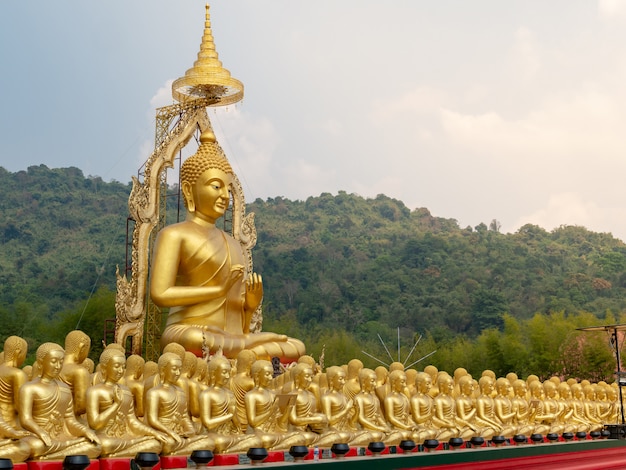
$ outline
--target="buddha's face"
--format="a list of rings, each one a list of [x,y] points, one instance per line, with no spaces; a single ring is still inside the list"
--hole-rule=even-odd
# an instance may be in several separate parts
[[[217,368],[215,372],[214,380],[216,385],[221,386],[225,385],[229,381],[231,372],[231,367],[229,363],[223,361]]]
[[[439,385],[440,393],[444,394],[449,395],[453,392],[454,386],[453,380],[449,377],[445,377],[440,380]]]
[[[257,379],[259,387],[267,387],[271,382],[273,378],[273,369],[271,365],[265,365],[262,369],[258,374]]]
[[[469,396],[473,393],[474,385],[473,387],[473,382],[469,381],[464,381],[461,387],[461,391],[464,395]]]
[[[343,387],[345,384],[346,379],[346,375],[344,371],[342,370],[338,372],[337,372],[333,378],[332,381],[332,385],[333,389],[338,391],[343,389]]]
[[[125,370],[125,366],[126,360],[124,355],[120,354],[112,357],[108,362],[104,371],[105,372],[106,380],[111,382],[116,383],[123,377]]]
[[[508,395],[510,390],[510,386],[508,382],[503,382],[499,385],[498,389],[498,393],[503,396],[507,396]]]
[[[376,385],[376,377],[374,373],[368,373],[364,378],[361,385],[362,390],[368,393],[373,391],[375,389]]]
[[[163,369],[163,382],[170,384],[175,384],[178,380],[180,378],[182,366],[182,361],[179,358],[173,359],[166,363]]]
[[[59,375],[61,371],[63,363],[64,355],[65,355],[63,350],[52,350],[45,356],[42,362],[42,377],[50,379],[56,379]]]
[[[207,170],[199,176],[191,190],[191,194],[193,198],[196,214],[205,219],[212,222],[223,216],[228,207],[230,199],[230,188],[232,177],[219,169],[214,168]]]
[[[298,386],[302,389],[307,390],[310,386],[312,382],[312,377],[313,373],[311,368],[309,367],[305,367],[298,376]]]
[[[429,392],[431,390],[432,386],[432,379],[429,375],[425,375],[423,376],[419,376],[416,381],[416,384],[419,392],[425,394]]]
[[[402,373],[403,374],[398,374],[392,384],[392,388],[394,392],[402,392],[406,386],[406,375]]]

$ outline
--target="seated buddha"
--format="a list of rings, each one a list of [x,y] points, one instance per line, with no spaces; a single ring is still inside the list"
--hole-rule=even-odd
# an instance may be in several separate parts
[[[194,450],[213,450],[215,446],[214,440],[208,436],[197,433],[194,427],[189,414],[187,397],[181,388],[177,385],[182,367],[182,360],[174,353],[167,352],[161,355],[158,361],[160,383],[147,391],[145,399],[145,422],[151,427],[166,435],[162,448],[161,455],[182,455],[189,454]]]
[[[296,359],[305,352],[304,343],[280,334],[251,332],[251,322],[253,314],[261,304],[263,293],[262,278],[258,273],[246,272],[247,259],[240,242],[216,226],[216,221],[222,217],[229,206],[231,191],[235,175],[212,131],[205,131],[200,138],[201,144],[196,154],[190,157],[182,164],[180,172],[181,188],[187,210],[186,220],[163,228],[158,235],[154,250],[150,291],[154,303],[160,307],[169,308],[166,327],[162,335],[161,345],[176,342],[200,357],[207,348],[212,355],[221,350],[224,356],[234,359],[241,350],[252,349],[262,359],[277,357],[287,361]]]
[[[291,428],[289,421],[289,416],[294,403],[287,399],[281,406],[281,399],[269,388],[273,378],[273,367],[271,362],[263,359],[254,362],[251,367],[251,375],[254,381],[254,388],[247,392],[244,397],[247,422],[250,430],[260,438],[263,447],[267,449],[288,449],[294,445],[306,445],[307,437]]]
[[[240,426],[236,409],[237,403],[234,394],[228,387],[228,383],[231,377],[231,364],[224,356],[217,356],[212,358],[208,366],[208,375],[211,384],[199,394],[199,404],[202,423],[215,441],[215,453],[229,453],[246,452],[249,448],[261,446],[261,440],[254,434],[240,434]]]
[[[133,457],[140,451],[160,453],[161,449],[161,442],[166,441],[166,435],[146,425],[137,418],[134,409],[134,399],[132,393],[128,387],[119,383],[123,376],[126,362],[125,353],[113,348],[105,348],[100,357],[100,362],[103,382],[92,386],[87,389],[86,400],[86,415],[90,427],[95,430],[102,447],[101,457]]]
[[[91,458],[96,458],[101,454],[100,441],[94,431],[78,421],[75,415],[71,391],[69,387],[58,379],[65,355],[62,347],[54,343],[44,343],[37,349],[36,362],[41,371],[41,376],[21,386],[19,393],[19,420],[23,428],[34,435],[22,438],[31,448],[30,458],[36,460],[56,460],[72,454],[84,454]]]

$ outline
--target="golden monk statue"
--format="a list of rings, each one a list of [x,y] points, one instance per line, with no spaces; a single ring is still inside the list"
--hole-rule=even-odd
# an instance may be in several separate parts
[[[515,434],[519,434],[517,426],[514,424],[516,415],[510,396],[512,388],[511,383],[506,377],[501,377],[497,379],[495,384],[497,393],[494,399],[494,413],[498,420],[501,426],[500,435],[511,439]]]
[[[114,348],[105,348],[100,357],[100,363],[103,382],[92,386],[88,388],[86,398],[86,415],[90,427],[95,430],[100,440],[102,448],[101,457],[133,457],[140,451],[161,453],[161,442],[165,442],[166,435],[146,425],[137,418],[134,408],[134,399],[132,393],[128,387],[118,383],[124,374],[126,358],[124,353]]]
[[[321,397],[321,408],[328,420],[330,428],[340,433],[344,438],[343,442],[353,445],[366,445],[372,440],[369,432],[364,430],[359,430],[356,425],[358,418],[358,414],[353,400],[348,398],[343,392],[346,379],[346,372],[342,367],[336,366],[331,366],[326,369],[326,374],[328,382],[328,390]]]
[[[357,423],[364,429],[369,431],[374,441],[382,441],[389,445],[397,445],[407,434],[399,430],[395,430],[388,424],[383,415],[379,399],[375,394],[376,382],[376,375],[374,371],[364,367],[359,373],[360,391],[354,398],[354,402],[357,409]]]
[[[471,375],[467,374],[460,377],[455,383],[455,390],[458,385],[458,394],[455,399],[456,411],[456,421],[458,429],[458,435],[466,441],[475,436],[482,436],[482,429],[476,422],[476,410],[473,397],[474,389],[474,381]],[[443,441],[449,440],[452,437],[458,437],[453,434],[456,430],[444,427],[437,438]],[[440,387],[444,394],[450,387],[445,384]]]
[[[17,409],[19,393],[19,388],[28,380],[25,372],[20,368],[26,357],[28,347],[26,342],[23,338],[16,336],[10,336],[5,340],[4,347],[4,359],[0,366],[0,414],[4,421],[11,426],[15,427],[17,424]]]
[[[64,350],[60,345],[53,343],[44,343],[37,349],[36,360],[41,370],[41,376],[25,384],[20,388],[19,397],[19,418],[23,427],[35,436],[22,438],[31,448],[31,459],[54,460],[63,458],[67,455],[78,454],[84,454],[91,458],[96,458],[101,454],[100,442],[94,431],[78,421],[74,413],[72,394],[68,386],[58,379],[64,361]]]
[[[404,372],[397,369],[389,373],[389,382],[391,389],[385,398],[384,403],[385,416],[388,423],[396,430],[401,432],[404,439],[409,439],[418,442],[423,441],[423,437],[419,434],[417,424],[413,421],[410,402],[405,393],[406,387],[406,376]]]
[[[126,367],[123,381],[132,393],[134,401],[134,408],[136,416],[143,417],[144,413],[144,407],[143,403],[144,393],[144,382],[143,377],[145,361],[140,355],[132,354],[126,360]]]
[[[527,397],[528,388],[525,381],[520,379],[515,379],[512,384],[514,393],[514,396],[511,400],[512,408],[515,413],[515,416],[513,422],[516,426],[516,431],[518,435],[530,436],[534,431],[534,426],[529,421],[532,410],[528,402]]]
[[[481,435],[486,439],[490,439],[496,435],[500,435],[503,429],[502,424],[495,413],[495,405],[492,396],[495,390],[495,382],[492,376],[484,373],[479,380],[480,395],[475,400],[476,413],[475,424],[481,428]]]
[[[162,448],[162,455],[188,454],[195,450],[213,450],[214,442],[209,436],[197,435],[189,415],[187,398],[181,388],[176,385],[181,374],[182,362],[179,356],[174,353],[163,353],[158,362],[160,383],[147,391],[145,399],[145,419],[148,425],[168,436]]]
[[[437,439],[441,441],[447,441],[453,437],[461,437],[463,430],[468,429],[464,422],[460,424],[457,421],[457,412],[455,399],[451,396],[454,391],[454,382],[453,378],[446,374],[440,374],[438,378],[437,388],[438,392],[433,401],[434,411],[432,419],[435,426],[438,430]]]
[[[243,349],[253,349],[258,357],[268,359],[275,357],[290,360],[296,359],[306,351],[301,341],[273,333],[252,333],[250,329],[252,316],[262,301],[263,289],[261,276],[256,273],[245,273],[246,260],[240,242],[216,227],[216,221],[223,216],[229,204],[234,173],[211,131],[205,131],[200,138],[201,144],[197,153],[185,161],[180,170],[181,188],[187,210],[187,220],[166,227],[159,232],[155,245],[150,290],[152,299],[157,306],[170,308],[161,344],[176,342],[200,357],[205,346],[213,354],[221,349],[226,357],[233,358]]]
[[[208,366],[208,374],[211,385],[200,393],[199,402],[201,419],[202,423],[211,435],[215,442],[215,453],[231,453],[244,452],[253,447],[260,447],[262,442],[255,434],[241,434],[236,409],[236,400],[232,391],[228,388],[231,372],[230,362],[224,356],[217,356],[212,358]]]
[[[268,388],[271,384],[273,379],[273,367],[271,362],[266,360],[257,360],[252,364],[251,375],[254,381],[255,387],[245,394],[245,406],[248,425],[262,441],[264,447],[268,449],[287,449],[294,445],[306,445],[306,438],[298,433],[289,429],[289,415],[294,403],[290,403],[287,396],[278,397],[273,391]],[[281,399],[286,399],[283,403]]]
[[[240,427],[240,432],[245,433],[247,429],[247,419],[245,401],[245,397],[246,393],[253,389],[255,385],[254,381],[251,375],[251,368],[253,363],[257,360],[256,353],[249,350],[243,350],[237,355],[236,366],[236,374],[230,379],[230,387],[234,394],[236,399],[238,420]]]
[[[433,421],[433,399],[429,393],[432,386],[432,379],[430,375],[424,372],[418,372],[415,377],[415,392],[410,399],[411,409],[413,419],[420,429],[420,440],[416,442],[421,445],[425,439],[435,439],[438,433]]]
[[[86,394],[87,389],[91,384],[91,373],[80,364],[87,358],[91,345],[91,340],[89,336],[80,330],[74,330],[67,334],[65,340],[65,357],[59,379],[68,385],[72,392],[74,403],[74,409],[77,416],[81,416],[85,412]]]
[[[311,366],[304,362],[300,362],[291,371],[291,375],[293,379],[293,388],[292,393],[295,393],[296,399],[295,404],[291,410],[289,416],[289,420],[294,429],[298,430],[306,439],[306,446],[314,445],[322,447],[330,447],[335,443],[345,442],[341,434],[330,429],[328,419],[326,415],[318,410],[316,396],[310,389],[313,377],[313,370]]]

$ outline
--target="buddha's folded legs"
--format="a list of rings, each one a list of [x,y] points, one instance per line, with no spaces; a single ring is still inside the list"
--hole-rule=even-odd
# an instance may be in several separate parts
[[[234,358],[242,350],[249,349],[255,352],[258,358],[270,359],[276,357],[287,360],[295,360],[305,353],[306,349],[302,342],[284,335],[273,333],[254,333],[246,335],[229,335],[217,332],[195,325],[176,324],[167,326],[162,334],[161,346],[174,342],[181,344],[187,350],[199,357],[203,357],[203,350],[208,349],[212,354],[221,349],[225,357]]]

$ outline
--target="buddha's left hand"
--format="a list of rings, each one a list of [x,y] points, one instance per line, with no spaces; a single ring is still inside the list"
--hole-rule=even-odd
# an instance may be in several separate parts
[[[245,286],[245,306],[246,310],[250,311],[254,311],[260,304],[263,297],[263,288],[261,275],[256,273],[252,273],[246,281]]]

